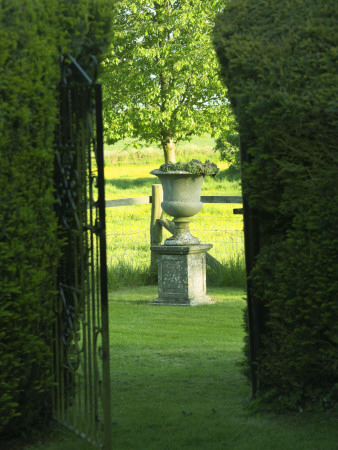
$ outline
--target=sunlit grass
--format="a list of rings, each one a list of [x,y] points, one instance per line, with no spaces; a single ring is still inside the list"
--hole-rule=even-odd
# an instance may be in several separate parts
[[[126,197],[151,195],[151,188],[152,184],[159,184],[160,182],[156,176],[150,174],[150,171],[159,167],[159,164],[154,164],[132,165],[134,164],[109,165],[106,163],[105,171],[106,187],[106,199],[122,198]],[[202,195],[241,195],[240,186],[239,181],[228,181],[224,175],[224,172],[227,168],[227,163],[221,162],[216,163],[220,169],[220,173],[214,178],[210,177],[206,177],[202,188]]]
[[[143,285],[155,280],[150,272],[150,228],[151,204],[133,206],[111,207],[106,209],[107,238],[109,285],[110,289],[125,285]],[[220,280],[239,287],[244,287],[244,256],[242,215],[233,215],[233,209],[242,206],[239,204],[204,204],[201,212],[193,218],[190,228],[192,234],[200,239],[202,243],[213,244],[210,254],[219,260],[224,266],[224,273],[217,275]],[[149,173],[163,163],[163,153],[158,149],[147,147],[141,149],[128,147],[132,140],[121,142],[105,151],[105,180],[106,200],[112,199],[147,196],[152,195],[152,184],[161,184],[158,178]],[[228,176],[228,164],[218,160],[218,154],[213,151],[214,142],[209,136],[205,138],[195,138],[189,143],[181,144],[178,149],[177,160],[199,158],[203,160],[210,159],[218,164],[220,171],[215,178],[206,177],[200,195],[241,196],[241,188],[239,179]],[[217,286],[216,275],[208,271],[207,277]],[[163,229],[163,240],[170,236],[169,232]],[[112,157],[119,156],[118,163]],[[164,217],[172,219],[164,213]],[[235,275],[236,269],[240,275]]]
[[[109,273],[120,273],[123,266],[130,273],[138,268],[144,275],[144,267],[150,265],[150,223],[151,205],[135,205],[137,206],[112,208],[107,209],[107,252]],[[216,258],[223,264],[233,267],[235,262],[239,268],[238,261],[240,261],[240,271],[244,274],[244,253],[242,216],[233,214],[232,210],[236,205],[224,204],[219,207],[204,205],[205,214],[200,213],[192,222],[190,226],[192,235],[198,237],[202,243],[209,243],[213,245],[210,254]],[[170,237],[170,233],[163,229],[163,239]],[[244,287],[244,277],[238,277],[243,281],[239,284],[234,285]],[[122,279],[114,276],[114,280]],[[140,279],[132,276],[133,280]],[[209,207],[213,211],[208,211]]]
[[[120,286],[144,285],[154,280],[149,272],[150,258],[150,235],[149,228],[150,214],[141,217],[132,219],[126,214],[122,217],[118,217],[117,221],[107,222],[107,248],[109,279],[109,285],[110,289]],[[223,264],[225,271],[216,273],[207,271],[207,282],[212,285],[221,285],[245,287],[243,235],[240,228],[234,223],[225,225],[226,219],[221,216],[216,219],[212,216],[206,216],[190,226],[192,234],[199,237],[202,243],[209,243],[213,245],[209,253]],[[171,235],[165,229],[163,235],[164,239]],[[124,226],[121,227],[121,220]]]
[[[143,285],[153,279],[149,271],[150,261],[150,228],[151,204],[106,208],[108,263],[110,288],[125,285]],[[200,213],[193,217],[190,227],[192,234],[200,239],[202,243],[209,243],[213,245],[210,254],[219,260],[224,266],[225,273],[212,274],[208,271],[208,278],[217,285],[217,277],[225,283],[231,283],[244,288],[244,263],[243,226],[242,215],[233,215],[233,209],[242,206],[238,204],[204,204]],[[148,156],[143,154],[143,163],[135,162],[115,164],[111,162],[111,151],[107,151],[105,172],[106,192],[107,199],[147,196],[152,195],[152,184],[160,184],[159,179],[149,173],[163,162],[162,153],[160,161],[155,161]],[[211,156],[221,170],[215,178],[206,177],[202,189],[201,195],[219,195],[223,196],[242,195],[239,179],[232,179],[227,176],[227,163],[218,161],[218,155],[212,151],[212,140],[208,138],[198,138],[180,148],[181,155],[188,155],[190,159],[197,156],[192,152],[197,149],[204,149],[206,153],[212,153],[205,156],[204,160]],[[169,232],[163,229],[163,240],[170,236]],[[123,153],[128,151],[121,148],[121,142],[117,148],[117,152]],[[173,219],[165,214],[165,218]],[[140,150],[134,148],[134,153]],[[235,275],[236,269],[240,275]]]

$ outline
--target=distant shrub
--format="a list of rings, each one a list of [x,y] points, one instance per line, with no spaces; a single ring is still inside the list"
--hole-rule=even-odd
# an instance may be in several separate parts
[[[103,20],[98,21],[98,12],[108,13],[108,0],[95,2],[59,0],[20,0],[13,2],[8,0],[0,2],[0,12],[2,20],[0,31],[0,90],[1,96],[0,131],[0,274],[0,434],[18,433],[27,426],[38,426],[50,413],[50,394],[53,377],[51,373],[52,356],[51,349],[53,322],[53,301],[56,285],[55,280],[59,251],[56,220],[53,210],[53,163],[54,159],[53,132],[57,118],[56,101],[56,87],[60,77],[58,45],[63,45],[65,51],[73,49],[86,60],[91,49],[98,51],[107,38],[102,36],[95,40],[95,36],[104,32],[100,26],[110,18],[107,14]]]
[[[259,395],[280,407],[295,408],[305,405],[332,407],[337,402],[338,364],[338,207],[338,164],[337,141],[338,117],[338,76],[337,72],[338,36],[338,3],[334,0],[296,0],[292,2],[232,0],[218,18],[215,34],[215,42],[224,78],[239,126],[241,141],[247,147],[249,163],[242,167],[244,193],[259,222],[260,251],[251,275],[255,298],[264,313],[264,324],[260,341],[261,348],[257,368]]]
[[[240,160],[239,137],[239,133],[234,134],[225,134],[221,136],[216,139],[215,144],[214,151],[219,152],[221,161],[226,161],[232,169],[240,169]]]

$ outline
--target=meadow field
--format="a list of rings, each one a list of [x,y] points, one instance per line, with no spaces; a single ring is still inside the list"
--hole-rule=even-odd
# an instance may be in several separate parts
[[[150,253],[150,226],[151,204],[145,205],[123,206],[106,209],[109,283],[111,289],[120,285],[147,284],[155,280],[149,279]],[[213,243],[210,253],[221,262],[225,270],[215,273],[208,269],[208,284],[241,287],[245,287],[243,232],[243,222],[242,215],[234,214],[232,209],[241,207],[241,204],[205,204],[200,213],[195,216],[190,226],[192,234],[200,239],[202,243]],[[123,142],[110,146],[106,146],[105,159],[106,200],[151,195],[151,185],[160,183],[157,177],[150,175],[150,171],[160,166],[163,162],[162,150],[152,147],[134,148],[131,142]],[[179,145],[177,152],[177,160],[186,161],[195,158],[204,161],[208,159],[218,164],[220,171],[215,178],[206,177],[202,190],[202,195],[242,195],[239,177],[227,172],[227,163],[219,161],[218,154],[213,151],[214,141],[209,137],[195,138],[191,142]],[[164,229],[164,239],[170,235]]]

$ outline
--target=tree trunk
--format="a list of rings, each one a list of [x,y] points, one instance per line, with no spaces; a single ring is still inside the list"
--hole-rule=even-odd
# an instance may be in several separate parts
[[[170,162],[176,163],[175,150],[176,145],[173,139],[174,138],[168,138],[162,143],[164,153],[165,163]]]

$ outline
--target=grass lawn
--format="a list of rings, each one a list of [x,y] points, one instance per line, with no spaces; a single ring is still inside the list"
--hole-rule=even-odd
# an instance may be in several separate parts
[[[237,365],[242,359],[242,313],[245,293],[239,289],[212,288],[207,293],[219,301],[213,305],[194,307],[151,306],[149,302],[157,296],[157,286],[146,286],[135,289],[125,288],[110,294],[110,320],[113,448],[117,450],[141,450],[218,449],[241,450],[252,449],[301,450],[336,450],[338,446],[338,432],[336,420],[324,414],[305,414],[283,415],[250,413],[247,407],[250,396],[250,389]],[[72,434],[58,428],[53,430],[53,435],[39,444],[25,447],[30,450],[90,450],[91,446]]]
[[[245,305],[243,283],[237,276],[244,272],[243,253],[242,216],[234,215],[232,209],[241,205],[205,205],[191,225],[192,232],[204,242],[214,243],[213,254],[225,264],[232,264],[234,276],[224,279],[224,285],[238,288],[209,287],[208,294],[218,301],[212,305],[193,307],[151,306],[150,302],[157,297],[157,286],[142,286],[143,271],[150,261],[149,242],[150,204],[107,209],[108,269],[115,277],[110,295],[110,330],[113,450],[211,450],[215,449],[244,450],[338,450],[337,418],[324,413],[282,415],[252,413],[248,407],[251,391],[238,365],[241,361],[243,341],[242,312]],[[106,191],[107,199],[151,195],[151,184],[160,182],[148,172],[163,162],[161,151],[152,148],[138,149],[125,149],[125,143],[119,143],[106,150]],[[218,162],[212,150],[214,142],[208,137],[204,139],[197,139],[179,148],[177,159],[188,160],[192,158],[210,159],[220,164],[221,172],[215,179],[206,178],[201,195],[241,195],[239,180],[228,178],[223,163]],[[75,435],[58,426],[54,426],[41,435],[41,442],[16,448],[31,450],[90,450],[92,446]]]

